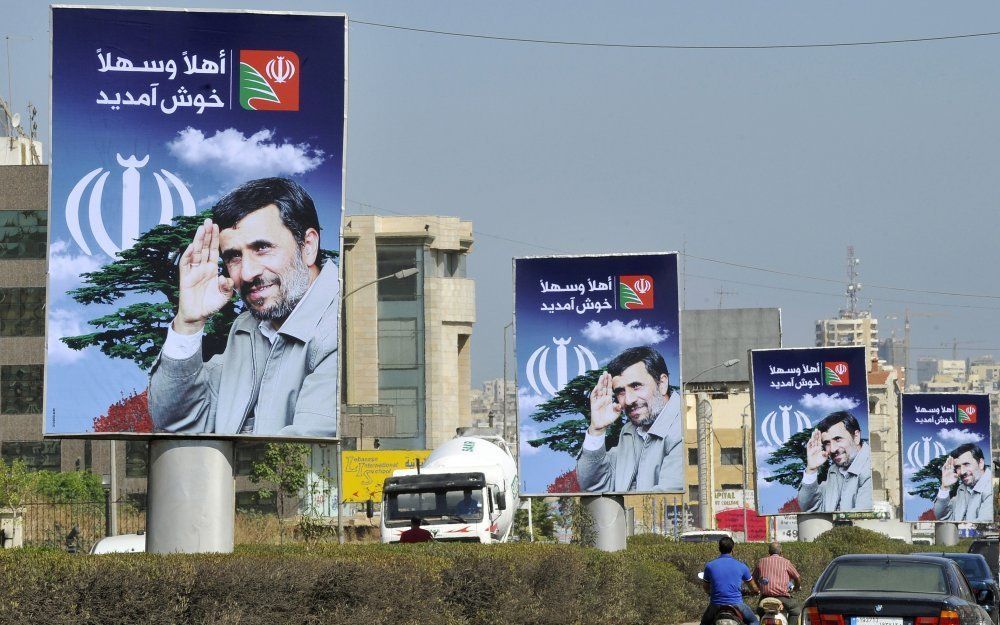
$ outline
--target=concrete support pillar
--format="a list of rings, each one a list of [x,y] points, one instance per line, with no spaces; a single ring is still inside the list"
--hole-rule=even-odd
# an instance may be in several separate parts
[[[958,524],[947,522],[935,523],[935,546],[953,546],[957,544],[959,540]]]
[[[803,542],[812,542],[821,534],[833,528],[832,518],[832,514],[800,514],[797,516],[798,528],[798,541]]]
[[[610,496],[593,496],[581,497],[581,501],[593,523],[593,546],[603,551],[613,552],[626,549],[626,516],[624,506],[624,496]]]
[[[233,467],[234,443],[230,441],[164,440],[157,439],[150,442],[150,456],[147,494],[148,500],[146,548],[151,553],[232,553],[234,544],[235,490]]]

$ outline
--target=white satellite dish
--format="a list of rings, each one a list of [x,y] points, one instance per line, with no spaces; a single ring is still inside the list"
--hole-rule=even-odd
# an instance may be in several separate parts
[[[11,123],[13,128],[16,128],[20,126],[20,114],[16,113],[14,113],[11,118]]]

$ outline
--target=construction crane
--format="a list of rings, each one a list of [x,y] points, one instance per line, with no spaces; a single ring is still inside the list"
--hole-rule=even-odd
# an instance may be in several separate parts
[[[958,356],[959,346],[974,345],[981,344],[983,341],[960,341],[954,337],[950,343],[945,342],[941,343],[941,347],[946,347],[950,345],[952,348],[952,360],[958,360]]]
[[[910,343],[911,328],[910,317],[924,317],[928,318],[937,317],[946,317],[948,313],[935,312],[913,311],[906,307],[903,314],[904,324],[904,370],[908,373],[910,370]],[[888,319],[900,319],[899,313],[893,313],[885,316]]]

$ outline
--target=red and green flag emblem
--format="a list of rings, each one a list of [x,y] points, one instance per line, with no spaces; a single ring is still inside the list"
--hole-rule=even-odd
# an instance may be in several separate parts
[[[824,380],[826,385],[831,386],[846,386],[850,384],[850,375],[848,363],[841,361],[824,362]]]
[[[619,307],[624,310],[654,309],[654,282],[651,276],[645,275],[621,275],[619,279]]]
[[[958,423],[963,424],[976,424],[978,411],[976,404],[957,404],[957,413]]]
[[[299,73],[300,67],[298,55],[291,51],[240,50],[239,98],[242,109],[259,111],[299,111]]]

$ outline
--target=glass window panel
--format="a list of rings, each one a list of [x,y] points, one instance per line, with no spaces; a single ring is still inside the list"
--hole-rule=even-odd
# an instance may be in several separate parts
[[[47,211],[26,210],[24,211],[0,211],[0,259],[42,259],[46,257],[47,221]]]
[[[378,319],[378,355],[380,368],[413,368],[417,366],[417,321],[414,317],[407,319]]]
[[[19,288],[0,288],[0,336],[4,337],[27,336],[44,336],[44,321],[45,287],[35,287]]]
[[[392,405],[394,409],[397,436],[412,436],[417,433],[418,419],[418,394],[416,388],[379,388],[379,395],[380,403]]]
[[[2,365],[0,369],[0,414],[41,414],[42,410],[43,384],[43,365]]]
[[[377,250],[377,277],[382,278],[403,270],[418,267],[417,255],[421,248],[410,246],[379,246]],[[418,279],[421,275],[418,273],[403,279],[389,278],[378,282],[378,296],[380,301],[405,301],[416,300],[418,296]]]
[[[148,442],[144,441],[133,441],[125,440],[126,466],[126,477],[147,477]]]
[[[738,448],[721,448],[721,464],[724,465],[730,466],[743,464],[742,453],[742,449]]]
[[[275,493],[271,492],[268,497],[261,499],[256,491],[243,491],[236,493],[236,507],[238,511],[268,514],[277,514],[277,506]]]
[[[236,475],[243,476],[247,476],[251,474],[254,464],[262,462],[267,448],[267,443],[255,442],[245,442],[241,441],[236,443],[235,450]]]
[[[0,444],[0,456],[4,461],[9,463],[18,460],[23,461],[29,469],[36,470],[60,471],[61,441],[30,441],[26,442],[10,441]]]

